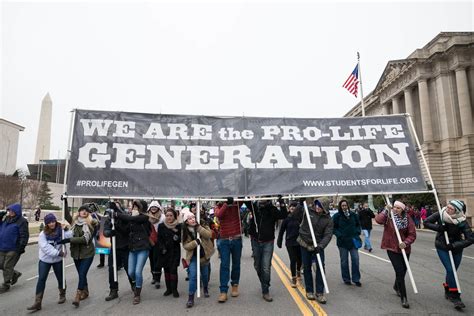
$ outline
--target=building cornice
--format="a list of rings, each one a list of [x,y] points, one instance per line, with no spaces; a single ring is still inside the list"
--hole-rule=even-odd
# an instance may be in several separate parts
[[[0,125],[3,124],[3,125],[7,125],[14,128],[19,130],[20,131],[24,131],[25,129],[26,128],[22,126],[7,120],[0,118]]]

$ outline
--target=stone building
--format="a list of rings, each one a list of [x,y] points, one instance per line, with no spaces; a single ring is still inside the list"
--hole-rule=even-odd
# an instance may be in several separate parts
[[[0,174],[11,175],[16,171],[19,134],[20,131],[24,131],[24,127],[4,119],[0,118]]]
[[[467,201],[468,215],[474,216],[474,130],[473,125],[474,83],[474,32],[442,32],[422,48],[416,50],[405,59],[389,61],[386,66],[375,88],[364,100],[366,116],[407,113],[411,115],[436,188],[440,196],[442,203],[455,198]],[[345,117],[361,116],[360,102],[347,113]]]

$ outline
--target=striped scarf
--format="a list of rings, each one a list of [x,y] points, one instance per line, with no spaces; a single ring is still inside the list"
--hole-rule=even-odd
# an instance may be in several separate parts
[[[405,216],[397,214],[398,213],[393,212],[394,217],[396,225],[399,230],[407,228],[408,224],[408,218],[405,214]]]

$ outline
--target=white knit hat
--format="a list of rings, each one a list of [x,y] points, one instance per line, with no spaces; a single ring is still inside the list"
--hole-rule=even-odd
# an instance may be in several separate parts
[[[155,207],[159,209],[160,211],[162,208],[159,202],[155,200],[153,200],[149,205],[149,206],[147,211],[149,212],[152,207]]]

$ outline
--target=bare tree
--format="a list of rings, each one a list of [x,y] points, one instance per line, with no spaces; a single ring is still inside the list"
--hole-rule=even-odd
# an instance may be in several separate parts
[[[0,209],[5,209],[8,205],[19,202],[21,183],[20,179],[17,177],[4,175],[0,175]]]

